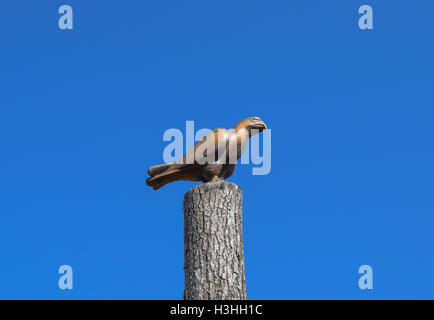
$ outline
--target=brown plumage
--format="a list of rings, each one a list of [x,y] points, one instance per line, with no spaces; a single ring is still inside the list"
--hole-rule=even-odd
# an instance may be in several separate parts
[[[210,181],[223,180],[231,176],[235,170],[236,162],[240,157],[249,139],[252,135],[267,129],[265,124],[259,117],[250,117],[240,122],[232,129],[228,130],[220,128],[211,131],[195,144],[193,148],[186,153],[182,159],[170,164],[166,164],[156,165],[149,168],[148,173],[150,177],[146,180],[146,184],[152,187],[155,191],[168,183],[180,180],[209,182]]]

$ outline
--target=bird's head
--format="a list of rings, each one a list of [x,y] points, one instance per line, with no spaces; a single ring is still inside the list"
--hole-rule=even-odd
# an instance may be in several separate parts
[[[263,120],[262,120],[258,117],[250,117],[246,119],[247,123],[247,128],[251,130],[254,129],[259,130],[259,132],[260,132],[267,129],[267,127]]]
[[[246,130],[248,131],[250,136],[263,131],[267,129],[267,127],[265,123],[258,117],[250,117],[245,119],[240,122],[234,127],[237,131],[242,130]]]

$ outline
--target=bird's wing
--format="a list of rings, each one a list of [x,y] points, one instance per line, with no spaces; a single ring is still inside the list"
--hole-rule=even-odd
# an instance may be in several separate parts
[[[222,128],[218,128],[211,131],[207,134],[200,140],[185,154],[183,158],[174,163],[180,165],[191,164],[196,163],[203,164],[211,159],[217,160],[216,155],[223,155],[227,146],[228,140],[231,135],[230,131]]]

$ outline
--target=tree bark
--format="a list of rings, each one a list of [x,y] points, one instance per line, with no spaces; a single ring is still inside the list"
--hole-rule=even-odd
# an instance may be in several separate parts
[[[242,189],[235,184],[224,181],[215,181],[195,186],[186,193],[184,199],[184,229],[185,281],[184,300],[246,300],[246,288],[242,224]]]

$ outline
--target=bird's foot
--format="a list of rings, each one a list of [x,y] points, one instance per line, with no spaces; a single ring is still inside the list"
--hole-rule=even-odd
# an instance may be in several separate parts
[[[213,176],[210,181],[213,182],[218,181],[222,181],[225,179],[222,179],[217,176]]]

